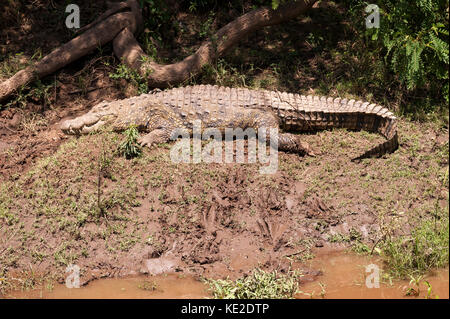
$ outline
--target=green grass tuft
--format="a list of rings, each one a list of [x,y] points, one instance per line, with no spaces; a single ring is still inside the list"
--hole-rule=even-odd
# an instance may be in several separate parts
[[[286,274],[281,274],[276,271],[270,272],[266,272],[258,268],[257,267],[250,276],[245,277],[235,280],[237,281],[225,280],[207,280],[214,297],[217,299],[280,299],[293,298],[298,291],[298,279],[303,275],[298,271],[290,271]]]
[[[139,138],[139,133],[137,127],[133,125],[132,125],[124,132],[125,136],[125,140],[119,145],[118,151],[121,155],[126,157],[128,159],[138,157],[142,154],[142,148],[137,142],[138,136]]]
[[[448,210],[443,212],[433,220],[425,220],[418,225],[412,232],[410,236],[403,236],[387,239],[382,246],[383,257],[385,258],[386,270],[389,274],[397,278],[406,278],[412,275],[421,275],[434,268],[442,268],[449,264],[449,225]]]

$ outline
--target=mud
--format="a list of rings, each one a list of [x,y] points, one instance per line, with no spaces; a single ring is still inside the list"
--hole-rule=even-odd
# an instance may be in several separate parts
[[[79,288],[67,288],[65,285],[59,284],[52,288],[38,289],[26,292],[13,292],[7,296],[7,298],[24,299],[35,299],[39,298],[50,299],[125,299],[131,298],[134,299],[200,299],[208,297],[207,287],[201,282],[191,277],[185,277],[174,274],[169,274],[149,277],[144,276],[116,279],[112,278],[96,280],[86,286]]]
[[[339,251],[322,251],[317,254],[317,258],[311,261],[310,266],[314,269],[321,271],[322,275],[317,277],[317,280],[313,281],[303,282],[299,289],[303,292],[296,295],[296,298],[353,299],[416,299],[430,298],[449,299],[449,268],[433,271],[421,280],[418,289],[416,285],[407,280],[399,281],[393,281],[383,276],[382,271],[383,261],[379,258],[373,258],[352,254],[343,253]],[[370,265],[375,265],[379,267],[380,271],[379,287],[368,288],[366,282],[369,275],[373,274],[373,270],[366,271],[366,267]],[[407,295],[409,287],[419,291],[419,295],[414,294]],[[431,290],[428,295],[428,287],[424,281],[428,281],[431,285]],[[368,284],[371,285],[375,283],[369,278]]]
[[[97,78],[102,78],[102,81],[97,81],[94,85],[99,89],[98,93],[89,100],[87,97],[74,99],[68,92],[75,87],[68,81],[66,85],[62,84],[62,88],[57,88],[57,97],[52,100],[57,105],[65,105],[62,107],[42,108],[42,105],[30,103],[24,109],[16,108],[0,109],[0,176],[6,179],[11,176],[21,174],[39,159],[53,153],[67,138],[60,130],[60,122],[66,118],[81,114],[85,112],[91,107],[104,99],[120,98],[120,93],[113,91],[110,87],[101,91],[100,89],[107,84],[111,86],[111,82],[104,70],[96,70]],[[67,81],[73,80],[65,79]]]
[[[276,174],[268,176],[258,174],[258,165],[228,164],[172,165],[168,160],[168,150],[163,148],[147,149],[141,163],[114,157],[116,180],[105,179],[102,196],[106,198],[116,190],[133,200],[132,206],[123,204],[112,206],[107,218],[87,217],[86,223],[78,224],[79,211],[61,210],[62,198],[69,198],[78,193],[77,204],[81,207],[96,197],[96,174],[74,160],[81,159],[88,163],[97,163],[99,156],[98,145],[104,137],[95,135],[81,140],[73,148],[60,150],[65,138],[53,144],[55,156],[49,163],[59,163],[41,171],[30,178],[23,174],[14,177],[7,168],[2,170],[23,194],[8,203],[8,208],[26,228],[19,233],[16,225],[8,226],[0,246],[0,250],[5,252],[1,260],[10,278],[27,276],[32,264],[32,271],[53,277],[60,283],[64,282],[67,262],[56,257],[71,257],[82,270],[81,282],[85,284],[99,278],[175,272],[211,278],[236,278],[251,272],[256,266],[266,270],[286,270],[294,262],[309,258],[311,248],[323,249],[338,248],[361,242],[371,247],[378,241],[380,228],[377,210],[385,209],[377,198],[383,194],[395,194],[390,200],[401,202],[400,211],[426,204],[422,199],[406,198],[401,190],[403,185],[384,179],[378,172],[389,169],[385,159],[375,160],[363,167],[348,162],[352,154],[340,155],[338,144],[316,158],[301,158],[294,154],[280,154],[280,169]],[[351,152],[356,153],[367,147],[364,139],[334,131],[304,137],[317,148],[338,136],[353,146]],[[36,213],[38,198],[50,209],[57,209],[53,214]],[[417,193],[428,187],[428,181],[417,181]],[[401,214],[396,220],[404,223],[401,230],[407,232],[409,225]],[[15,170],[27,171],[28,165],[13,164]],[[372,190],[367,192],[366,175],[371,176]],[[53,193],[51,201],[40,195]],[[61,183],[71,185],[66,191],[60,187]],[[57,123],[46,133],[56,132]],[[345,240],[333,240],[334,236],[344,236]],[[309,276],[315,277],[316,269],[312,268]],[[322,177],[332,173],[328,182]],[[407,179],[397,183],[410,183]],[[3,151],[2,156],[8,156],[8,152]],[[447,195],[443,189],[442,200]],[[127,181],[134,181],[132,188]],[[428,200],[434,204],[434,196]],[[363,181],[355,183],[361,176]],[[129,195],[130,187],[134,193]]]
[[[382,277],[381,272],[379,287],[367,288],[366,279],[369,274],[366,270],[367,265],[381,265],[382,261],[378,258],[374,258],[333,250],[321,250],[313,260],[308,263],[310,271],[306,271],[306,274],[316,269],[321,273],[312,277],[307,275],[300,279],[299,293],[294,296],[299,299],[412,299],[434,298],[449,299],[449,268],[436,271],[422,279],[418,287],[408,281],[396,281],[390,282]],[[124,278],[110,278],[96,280],[80,288],[68,288],[62,284],[45,288],[23,291],[10,292],[5,298],[30,299],[73,299],[113,299],[122,298],[145,299],[163,298],[178,299],[195,299],[212,298],[208,286],[192,276],[188,276],[170,273],[156,276],[139,276]],[[408,288],[414,288],[419,294],[408,294]],[[432,286],[429,293],[425,280]]]
[[[176,272],[190,278],[238,278],[258,267],[268,270],[287,270],[293,262],[304,261],[311,257],[311,248],[317,248],[314,254],[320,254],[320,250],[337,249],[361,242],[371,248],[380,238],[382,225],[396,224],[395,234],[407,234],[410,228],[409,217],[426,218],[437,201],[441,207],[448,207],[448,187],[442,186],[442,179],[448,166],[448,128],[437,128],[432,125],[401,120],[399,124],[400,149],[393,154],[358,164],[350,162],[351,158],[377,143],[377,136],[338,130],[305,135],[304,139],[318,152],[318,156],[302,158],[294,154],[280,154],[279,171],[272,176],[260,176],[257,165],[234,164],[220,165],[171,165],[166,147],[145,151],[143,159],[138,162],[112,157],[115,180],[104,178],[103,198],[116,191],[132,203],[125,208],[114,195],[108,216],[96,219],[80,211],[72,212],[61,199],[69,199],[90,213],[94,210],[88,204],[96,199],[97,173],[79,163],[97,163],[101,155],[99,150],[103,137],[95,135],[83,140],[63,135],[58,126],[63,119],[84,113],[100,101],[127,97],[126,84],[111,80],[108,74],[115,71],[117,64],[111,57],[111,47],[102,51],[70,65],[55,76],[56,85],[49,92],[49,104],[28,97],[25,105],[0,109],[0,185],[14,185],[14,190],[0,201],[0,208],[4,208],[0,222],[0,285],[8,280],[15,286],[35,285],[37,275],[64,283],[66,265],[72,261],[82,268],[82,284],[88,284],[85,289],[106,283],[121,283],[121,279],[105,279],[142,274],[160,275],[167,272]],[[25,57],[32,57],[34,49],[26,47],[31,33],[24,38],[13,36],[16,31],[12,26],[3,32],[16,42],[0,47],[2,54],[25,51]],[[309,267],[297,265],[305,270],[304,281],[317,280],[320,263]],[[62,43],[67,30],[51,36],[56,42],[42,44],[44,53]],[[51,156],[49,167],[29,178],[27,174]],[[47,25],[37,38],[49,38],[47,30],[53,29]],[[290,91],[306,86],[303,75],[300,84]],[[79,143],[69,153],[65,145]],[[275,85],[265,88],[280,90],[289,89]],[[39,213],[40,204],[50,210]],[[140,277],[128,285],[133,285],[144,277]],[[106,287],[99,290],[100,295],[105,294]],[[312,291],[318,286],[304,286]],[[252,50],[256,41],[249,41]],[[184,296],[185,292],[171,296]]]

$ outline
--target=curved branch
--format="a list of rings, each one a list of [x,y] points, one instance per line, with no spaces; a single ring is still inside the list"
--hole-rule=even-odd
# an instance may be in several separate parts
[[[250,33],[263,27],[279,24],[295,17],[308,10],[317,0],[298,0],[282,6],[275,10],[266,7],[257,9],[241,16],[220,29],[217,33],[212,36],[210,40],[203,43],[195,53],[181,61],[170,65],[161,65],[154,62],[146,55],[134,37],[133,33],[129,30],[125,28],[114,38],[113,45],[115,54],[129,66],[139,71],[140,74],[147,77],[150,86],[155,87],[166,87],[172,84],[183,82],[191,76],[197,74],[203,66],[212,62]]]
[[[126,2],[122,2],[116,3],[111,4],[109,9],[103,13],[92,22],[84,26],[77,30],[76,29],[76,33],[82,33],[89,29],[90,29],[100,22],[104,20],[110,16],[122,10],[127,9],[129,8],[129,4],[127,0]]]
[[[136,0],[128,0],[126,4],[131,8],[131,11],[117,13],[98,23],[92,28],[56,49],[35,64],[24,69],[18,72],[13,76],[0,84],[0,101],[4,100],[18,89],[34,80],[39,79],[56,71],[70,63],[86,55],[97,48],[113,40],[118,33],[125,28],[127,28],[134,32],[140,27],[137,23],[143,20]]]
[[[161,65],[154,62],[146,55],[133,35],[142,27],[142,19],[141,10],[136,0],[127,0],[112,7],[92,23],[85,27],[92,27],[79,36],[58,48],[33,65],[26,68],[0,84],[0,102],[8,97],[20,87],[54,72],[68,64],[91,52],[99,46],[103,45],[113,40],[113,46],[116,56],[147,78],[151,87],[165,87],[169,85],[179,83],[200,72],[202,67],[216,59],[250,33],[263,27],[278,24],[293,18],[309,9],[318,0],[299,0],[291,2],[274,10],[267,8],[260,8],[243,15],[223,27],[207,41],[192,55],[177,63],[166,65]],[[118,12],[127,8],[131,10],[126,12]]]

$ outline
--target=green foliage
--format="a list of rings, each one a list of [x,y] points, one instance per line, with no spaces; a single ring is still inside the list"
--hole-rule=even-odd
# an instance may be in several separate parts
[[[206,21],[202,24],[201,29],[199,33],[199,37],[201,38],[205,38],[211,36],[212,33],[211,28],[212,24],[214,21],[214,12],[210,12],[210,13]]]
[[[146,13],[146,18],[144,22],[145,27],[158,33],[165,29],[168,24],[171,18],[171,15],[166,3],[166,1],[160,0],[139,0],[141,8],[143,8]]]
[[[148,92],[149,90],[147,82],[147,80],[143,77],[135,70],[130,68],[126,65],[122,63],[117,67],[116,72],[117,73],[111,73],[109,74],[110,78],[115,79],[125,79],[131,82],[131,84],[135,86],[138,90],[138,94],[143,94]]]
[[[417,275],[423,274],[433,268],[445,267],[448,263],[449,259],[449,226],[448,211],[443,211],[433,220],[428,220],[424,221],[412,231],[411,236],[406,236],[390,238],[383,243],[382,248],[383,254],[386,258],[387,269],[389,273],[396,277],[403,278],[412,274]]]
[[[276,271],[270,272],[266,272],[260,269],[255,269],[251,275],[234,281],[228,280],[208,280],[207,283],[209,284],[215,299],[270,299],[293,298],[298,291],[298,279],[303,275],[298,271],[290,271],[286,274],[281,274]]]
[[[370,3],[360,0],[346,0],[354,21],[361,32],[369,43],[368,48],[374,55],[384,56],[385,68],[391,72],[395,80],[399,82],[408,91],[419,89],[425,90],[433,96],[438,96],[449,103],[449,75],[448,71],[449,63],[449,35],[448,31],[449,5],[449,0],[381,0],[376,2],[380,9],[380,27],[367,29],[360,16],[367,16],[363,9]]]
[[[274,9],[274,10],[278,8],[281,4],[283,4],[289,0],[272,0],[271,3],[272,9]]]
[[[142,147],[138,144],[137,140],[139,136],[138,128],[134,125],[132,125],[124,132],[125,136],[125,140],[119,145],[118,151],[120,155],[124,156],[129,159],[132,158],[140,156],[142,153]]]
[[[20,87],[17,92],[9,102],[5,104],[5,107],[17,106],[21,107],[25,107],[28,102],[42,103],[44,107],[51,104],[51,94],[50,90],[55,89],[55,83],[53,82],[46,84],[44,84],[41,80],[37,80],[28,86],[30,87]]]
[[[211,9],[211,7],[215,7],[217,4],[217,0],[191,0],[189,1],[181,1],[184,2],[188,2],[188,7],[190,12],[194,12],[207,9]]]
[[[45,106],[50,104],[51,100],[51,90],[55,88],[56,83],[51,80],[36,80],[29,85],[20,87],[9,102],[4,104],[5,107],[17,106],[21,107],[25,107],[28,102],[41,103]],[[3,80],[11,77],[19,71],[31,65],[42,58],[42,52],[38,49],[29,59],[22,53],[6,56],[0,56],[0,82]]]
[[[426,280],[424,280],[422,275],[415,277],[411,275],[410,276],[410,285],[413,285],[413,287],[409,287],[407,291],[406,292],[406,296],[413,296],[417,297],[420,295],[421,289],[421,283],[425,284],[427,291],[426,299],[439,299],[439,296],[433,294],[433,292],[432,285]]]

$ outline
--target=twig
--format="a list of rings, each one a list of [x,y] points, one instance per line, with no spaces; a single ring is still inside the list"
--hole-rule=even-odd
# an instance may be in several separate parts
[[[305,252],[308,248],[306,248],[302,250],[291,254],[284,255],[283,257],[290,257],[301,254],[301,253]]]
[[[374,245],[371,250],[370,255],[373,255],[373,252],[375,248],[381,241],[385,239],[385,236],[384,236],[379,239],[378,240]]]

